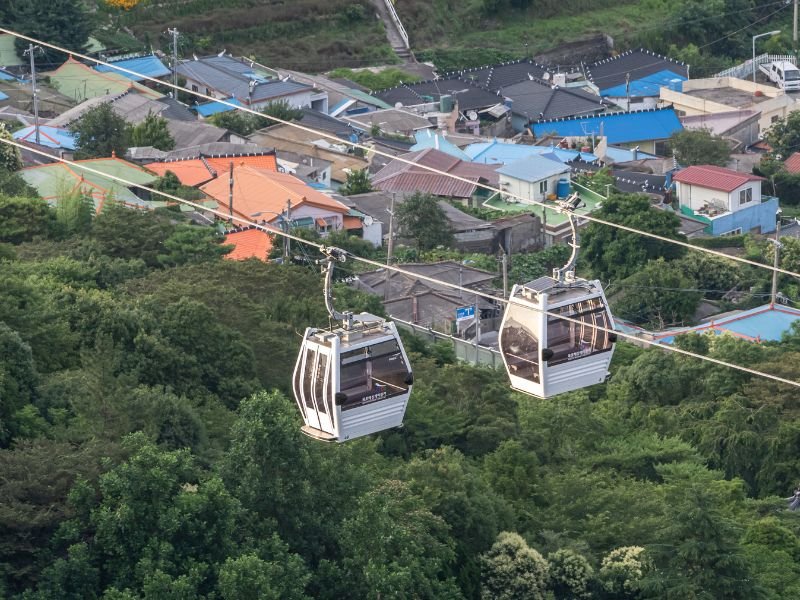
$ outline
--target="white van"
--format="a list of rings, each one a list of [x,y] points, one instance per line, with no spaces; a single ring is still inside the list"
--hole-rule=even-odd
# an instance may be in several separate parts
[[[774,61],[766,65],[761,65],[760,68],[776,86],[786,91],[800,91],[800,69],[789,61]]]

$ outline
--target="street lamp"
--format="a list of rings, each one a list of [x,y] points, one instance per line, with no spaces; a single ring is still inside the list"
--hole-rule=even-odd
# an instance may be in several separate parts
[[[758,38],[768,36],[773,36],[779,34],[781,30],[777,30],[768,32],[752,36],[752,79],[754,84],[756,81],[756,75],[755,52],[755,40]]]

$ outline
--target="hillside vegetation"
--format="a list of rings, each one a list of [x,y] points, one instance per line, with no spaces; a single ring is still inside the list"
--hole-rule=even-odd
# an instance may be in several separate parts
[[[388,44],[382,24],[377,18],[369,0],[295,0],[291,2],[276,0],[183,0],[170,2],[143,3],[121,18],[141,38],[167,49],[170,41],[163,35],[166,26],[175,27],[183,34],[181,52],[185,54],[216,53],[224,49],[233,54],[251,57],[267,65],[312,72],[342,67],[357,67],[394,62],[396,58]]]

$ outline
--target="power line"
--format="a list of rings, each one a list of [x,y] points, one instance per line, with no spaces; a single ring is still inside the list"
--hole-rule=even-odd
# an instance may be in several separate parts
[[[316,248],[320,250],[325,248],[324,244],[310,241],[269,225],[261,224],[233,215],[229,215],[217,209],[211,209],[200,204],[123,178],[105,173],[74,161],[50,155],[43,151],[29,147],[11,140],[0,138],[0,142],[44,156],[69,166],[86,171],[117,182],[149,192],[192,207],[204,212],[209,212],[224,220],[236,221],[267,233],[284,237]],[[626,338],[651,346],[655,346],[666,351],[673,352],[782,383],[800,388],[800,382],[788,379],[711,357],[652,341],[639,338],[637,336],[594,324],[584,323],[578,319],[531,306],[531,310],[562,320]],[[419,273],[413,273],[402,268],[358,256],[347,252],[352,259],[379,269],[385,269],[417,279],[504,304],[508,304],[510,301],[485,292],[468,288]]]
[[[289,121],[235,104],[225,99],[219,99],[210,95],[171,84],[158,79],[87,55],[74,52],[53,44],[0,27],[0,33],[5,33],[62,52],[127,73],[166,87],[185,92],[209,101],[213,101],[231,108],[269,119],[278,123],[355,148],[407,164],[426,171],[449,178],[532,205],[556,212],[558,209],[543,202],[516,194],[432,167],[414,162],[401,156],[396,156],[373,147],[358,143],[346,141],[331,133],[314,129],[293,121]],[[740,257],[730,256],[722,252],[708,248],[703,248],[678,240],[609,221],[583,213],[579,218],[585,221],[597,223],[660,241],[677,245],[696,251],[705,253],[729,260],[785,274],[800,279],[800,274],[760,263]]]

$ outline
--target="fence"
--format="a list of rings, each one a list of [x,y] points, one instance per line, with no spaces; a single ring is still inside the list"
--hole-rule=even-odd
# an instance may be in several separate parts
[[[430,340],[432,342],[446,341],[452,344],[458,360],[475,365],[485,365],[494,368],[503,368],[503,362],[499,350],[478,344],[443,333],[409,322],[393,318],[392,319],[398,326]]]
[[[774,61],[787,61],[796,64],[796,57],[792,55],[782,55],[762,54],[755,57],[755,61],[750,59],[738,65],[729,68],[716,74],[715,77],[722,77],[729,76],[739,78],[743,78],[752,76],[754,69],[761,65],[770,63]]]
[[[404,42],[406,48],[410,49],[409,37],[396,11],[392,0],[385,0],[385,3],[393,21],[395,25]]]

